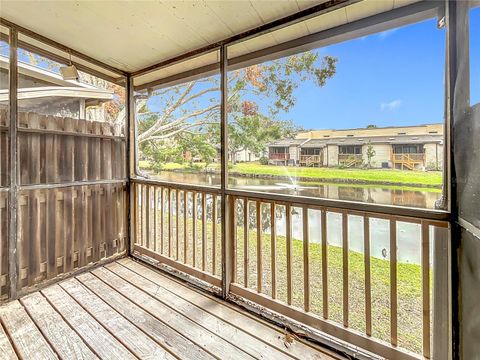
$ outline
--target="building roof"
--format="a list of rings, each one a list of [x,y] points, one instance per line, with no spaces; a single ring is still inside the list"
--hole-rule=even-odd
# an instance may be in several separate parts
[[[46,82],[49,86],[41,86],[18,89],[18,99],[23,101],[25,105],[27,100],[37,104],[49,102],[59,98],[72,99],[85,99],[88,105],[94,105],[100,102],[108,101],[112,100],[114,95],[112,91],[93,86],[92,85],[72,80],[64,80],[61,75],[23,62],[18,62],[18,71],[21,76],[41,81],[44,85]],[[0,69],[8,69],[9,65],[9,58],[0,54]],[[8,89],[2,89],[0,92],[0,103],[6,103],[8,100]]]
[[[297,138],[315,139],[332,138],[349,138],[383,136],[387,136],[389,137],[403,135],[417,135],[438,134],[442,135],[444,126],[441,122],[437,124],[426,124],[410,126],[394,126],[386,127],[364,128],[343,129],[339,130],[334,129],[318,130],[314,130],[297,134]]]
[[[320,148],[329,145],[362,145],[370,142],[373,144],[416,144],[433,143],[442,144],[444,139],[443,132],[443,124],[432,124],[426,125],[400,127],[390,127],[365,129],[327,130],[316,130],[298,134],[297,138],[292,140],[288,139],[277,140],[269,145],[271,147],[282,147],[296,145],[305,148]]]

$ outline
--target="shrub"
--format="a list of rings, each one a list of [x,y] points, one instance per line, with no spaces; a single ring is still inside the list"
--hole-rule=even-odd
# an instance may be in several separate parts
[[[267,157],[265,156],[261,156],[263,157],[260,157],[259,161],[261,165],[268,165],[269,161]]]

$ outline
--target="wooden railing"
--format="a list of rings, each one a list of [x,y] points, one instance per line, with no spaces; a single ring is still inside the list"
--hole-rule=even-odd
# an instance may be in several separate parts
[[[361,165],[363,161],[362,154],[340,154],[338,155],[338,159],[339,165],[341,165],[347,167],[355,167]]]
[[[368,211],[314,205],[304,201],[298,202],[232,191],[226,191],[226,217],[220,213],[221,189],[164,183],[135,179],[132,185],[133,207],[134,256],[144,258],[173,273],[180,272],[187,280],[198,279],[218,289],[227,282],[227,297],[233,301],[244,299],[330,335],[347,343],[387,358],[403,359],[428,358],[432,356],[432,340],[436,339],[432,326],[434,318],[431,299],[448,298],[448,247],[448,222]],[[227,258],[222,258],[221,224],[226,224],[226,249]],[[433,273],[432,263],[438,266]],[[227,270],[222,273],[222,264]]]
[[[233,250],[232,271],[233,282],[230,286],[230,293],[249,300],[350,343],[388,358],[416,358],[409,351],[422,355],[428,359],[431,355],[431,332],[432,310],[430,306],[432,268],[430,253],[433,233],[437,242],[446,241],[445,230],[447,223],[366,212],[309,206],[292,202],[276,202],[244,197],[232,197],[232,246]],[[405,238],[404,231],[417,240],[410,250],[419,253],[418,265],[404,263],[405,242],[412,242],[412,238]],[[405,294],[405,286],[410,291],[418,295]],[[410,277],[412,273],[418,274],[416,279]]]
[[[269,159],[272,160],[279,160],[283,161],[291,159],[289,153],[269,153]]]
[[[393,153],[392,156],[392,161],[394,168],[396,164],[400,164],[402,166],[402,170],[405,167],[411,170],[415,169],[415,166],[419,164],[425,164],[425,154],[423,153]]]
[[[220,234],[221,224],[219,212],[220,208],[219,204],[220,198],[218,189],[203,189],[199,187],[166,186],[143,183],[135,183],[132,185],[134,208],[133,220],[135,236],[133,251],[151,258],[161,263],[207,282],[219,288],[222,286],[221,277],[221,249]]]
[[[310,166],[313,165],[317,165],[322,163],[322,155],[301,155],[300,158],[300,165]]]

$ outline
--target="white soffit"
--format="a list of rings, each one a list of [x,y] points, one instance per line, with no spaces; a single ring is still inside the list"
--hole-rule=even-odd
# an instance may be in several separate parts
[[[321,3],[326,0],[282,0],[274,1],[258,0],[150,1],[30,1],[0,0],[0,16],[10,21],[72,48],[102,62],[125,71],[132,72],[246,31]],[[229,47],[229,57],[231,58],[363,18],[410,4],[418,0],[364,0],[354,4],[246,41]],[[212,52],[197,59],[188,60],[154,72],[146,74],[135,80],[136,85],[143,84],[202,66],[211,64],[218,60],[218,53]],[[50,51],[58,53],[55,49],[49,47]],[[73,61],[81,62],[80,58]]]
[[[417,2],[417,0],[365,0],[353,4],[283,28],[266,34],[251,38],[242,42],[237,43],[228,47],[228,55],[229,59],[267,48],[325,30],[342,25],[374,15],[385,12]],[[213,51],[160,69],[143,74],[134,78],[134,87],[143,88],[153,82],[208,65],[214,64],[219,61],[219,55],[217,51]],[[268,8],[267,3],[271,2],[258,1],[257,7],[261,10]],[[223,2],[219,2],[218,6],[222,6]],[[291,2],[283,2],[286,4]]]
[[[253,38],[241,43],[236,44],[229,47],[228,54],[228,58],[234,58],[251,52],[260,50],[292,40],[296,39],[358,20],[418,2],[418,0],[364,0],[307,20],[303,22],[274,31],[270,33]]]
[[[26,0],[22,1],[0,0],[0,15],[5,19],[72,48],[93,58],[125,71],[136,71],[158,62],[221,40],[289,15],[322,2],[309,0],[281,0],[277,1],[247,0],[162,1],[55,1],[51,0],[39,1]]]

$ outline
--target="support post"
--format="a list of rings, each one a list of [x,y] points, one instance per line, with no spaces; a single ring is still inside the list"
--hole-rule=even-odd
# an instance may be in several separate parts
[[[18,189],[17,168],[18,164],[17,159],[17,93],[18,85],[17,62],[18,57],[17,50],[17,45],[18,35],[17,30],[12,28],[10,32],[9,44],[10,48],[9,59],[9,115],[10,125],[9,129],[10,141],[10,171],[9,228],[9,269],[10,291],[10,298],[13,299],[17,298],[17,276],[18,272],[17,249],[17,195]]]
[[[221,174],[221,210],[222,232],[221,236],[222,246],[222,295],[224,299],[227,297],[232,275],[231,267],[232,253],[232,248],[231,243],[233,238],[230,233],[232,225],[228,219],[230,219],[232,207],[227,206],[227,197],[226,193],[228,174],[227,176],[228,164],[228,156],[227,111],[227,68],[228,58],[226,45],[220,46],[220,65],[221,87],[221,165],[222,169]]]

